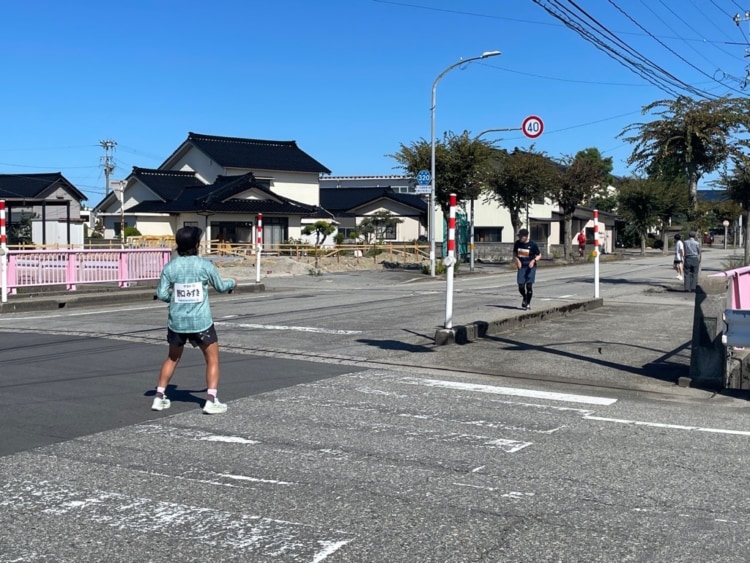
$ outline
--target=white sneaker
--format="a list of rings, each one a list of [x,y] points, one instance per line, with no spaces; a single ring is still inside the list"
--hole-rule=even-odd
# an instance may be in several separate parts
[[[221,414],[227,412],[227,405],[218,401],[218,397],[215,401],[207,400],[203,408],[203,413],[208,414]]]
[[[685,280],[684,279],[683,276],[679,276],[678,274],[677,279],[681,281]]]
[[[165,394],[162,398],[158,397],[158,396],[154,398],[151,409],[155,411],[161,411],[170,408],[171,402]]]

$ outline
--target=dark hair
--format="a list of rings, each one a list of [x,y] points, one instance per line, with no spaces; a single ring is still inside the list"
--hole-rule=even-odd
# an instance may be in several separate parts
[[[518,233],[518,237],[526,237],[529,235],[529,231],[526,229],[521,229]]]
[[[682,236],[678,233],[674,235],[674,239],[677,240],[681,240]]]
[[[194,256],[198,255],[198,246],[202,237],[203,232],[201,228],[197,227],[188,226],[178,229],[175,235],[176,249],[179,256]]]

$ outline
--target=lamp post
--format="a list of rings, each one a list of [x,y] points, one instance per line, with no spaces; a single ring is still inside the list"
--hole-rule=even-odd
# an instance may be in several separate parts
[[[472,191],[470,203],[470,273],[475,271],[475,224],[474,202],[479,193],[478,191]],[[473,138],[476,142],[482,135],[493,132],[503,132],[521,130],[521,128],[518,127],[514,128],[496,128],[486,129],[482,131]]]
[[[429,228],[430,250],[430,275],[434,278],[435,274],[435,210],[436,176],[435,153],[436,148],[435,139],[435,122],[436,92],[437,86],[442,77],[454,68],[467,64],[474,61],[500,55],[501,51],[487,51],[478,56],[473,57],[466,59],[462,59],[446,68],[437,76],[432,85],[431,108],[431,168],[432,184],[429,196]]]

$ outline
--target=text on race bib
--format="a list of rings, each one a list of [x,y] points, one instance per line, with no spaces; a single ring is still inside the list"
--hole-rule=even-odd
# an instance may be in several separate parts
[[[517,251],[517,255],[521,258],[526,258],[530,256],[530,252],[528,248],[519,248]]]
[[[193,283],[175,283],[173,289],[174,302],[179,303],[201,303],[203,300],[203,288],[202,283],[198,282]]]

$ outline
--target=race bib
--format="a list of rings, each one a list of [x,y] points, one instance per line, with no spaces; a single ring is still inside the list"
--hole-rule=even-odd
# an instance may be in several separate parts
[[[530,250],[527,248],[518,248],[517,250],[517,254],[519,258],[528,258],[530,255]]]
[[[175,283],[173,289],[174,302],[179,303],[201,303],[203,300],[203,286],[201,282],[197,282],[195,283]]]

